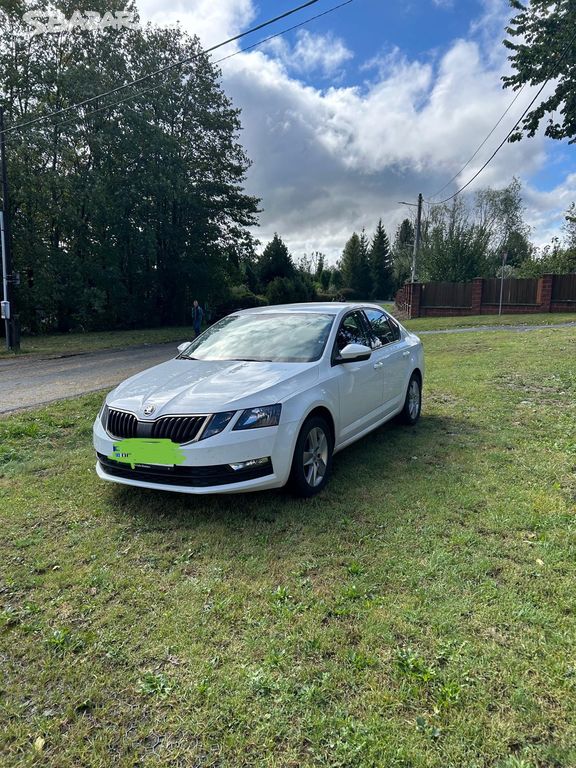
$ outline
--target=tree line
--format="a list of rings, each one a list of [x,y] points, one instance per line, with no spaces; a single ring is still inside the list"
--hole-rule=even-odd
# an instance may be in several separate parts
[[[392,254],[388,237],[381,220],[370,239],[363,229],[360,235],[354,233],[344,247],[342,258],[334,265],[328,264],[326,255],[318,251],[295,259],[280,235],[276,233],[259,255],[244,258],[242,263],[235,261],[233,268],[236,284],[233,288],[230,302],[224,308],[230,311],[238,306],[254,306],[260,304],[275,304],[319,300],[350,299],[381,299],[390,297],[394,289]]]
[[[526,222],[520,182],[515,178],[503,189],[481,189],[473,196],[455,198],[450,204],[438,205],[426,204],[423,211],[420,246],[417,255],[416,276],[419,281],[469,281],[477,277],[498,277],[504,271],[506,277],[537,277],[547,272],[560,273],[576,272],[576,204],[572,204],[566,214],[561,238],[556,236],[550,244],[537,249],[531,241],[531,229]],[[405,218],[398,227],[391,244],[380,220],[371,241],[363,229],[360,235],[353,233],[344,248],[336,269],[339,273],[338,293],[351,298],[390,298],[411,276],[416,224],[414,218]]]
[[[9,127],[62,109],[184,58],[188,62],[143,84],[95,101],[65,114],[6,134],[9,162],[14,269],[21,274],[16,299],[24,331],[116,328],[189,322],[193,298],[209,296],[214,303],[226,299],[230,278],[227,265],[255,248],[249,229],[256,224],[260,201],[244,192],[243,183],[250,163],[239,141],[240,117],[219,84],[219,72],[204,53],[198,40],[177,28],[108,29],[98,34],[77,30],[30,36],[21,16],[28,10],[42,10],[36,0],[14,0],[0,9],[0,101]],[[115,10],[113,0],[101,0],[92,4],[101,14]],[[69,3],[57,1],[54,6],[66,14]],[[125,9],[137,13],[133,1]]]

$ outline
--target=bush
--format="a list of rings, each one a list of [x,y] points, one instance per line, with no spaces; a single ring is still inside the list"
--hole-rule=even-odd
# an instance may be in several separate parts
[[[309,275],[297,274],[293,278],[281,277],[277,277],[269,283],[266,289],[266,296],[270,304],[283,304],[313,301],[316,296],[316,292],[312,278]]]
[[[285,277],[276,277],[268,285],[266,289],[266,296],[269,303],[273,305],[280,304],[287,304],[296,301],[293,282],[289,279]]]
[[[244,286],[232,286],[229,290],[228,296],[216,305],[213,312],[212,320],[215,321],[225,316],[241,309],[247,309],[266,305],[266,298],[258,296]]]
[[[296,301],[306,302],[315,300],[317,296],[317,291],[316,286],[312,277],[308,272],[300,271],[294,279],[294,289],[295,293],[298,297]]]

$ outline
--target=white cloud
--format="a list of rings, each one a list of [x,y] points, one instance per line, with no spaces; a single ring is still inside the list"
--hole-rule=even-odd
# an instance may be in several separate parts
[[[138,6],[142,19],[163,26],[169,26],[179,23],[188,33],[198,35],[204,47],[209,47],[237,34],[249,27],[255,16],[254,6],[252,0],[138,0]]]
[[[534,240],[536,245],[541,246],[551,242],[552,237],[561,235],[561,229],[565,223],[565,215],[572,202],[576,200],[576,172],[567,176],[564,181],[551,190],[544,192],[538,190],[529,184],[525,186],[524,197],[527,207],[527,213],[536,233]]]
[[[263,197],[261,237],[266,241],[275,230],[283,234],[295,253],[319,249],[336,259],[351,231],[365,226],[371,231],[381,216],[391,231],[407,212],[396,204],[398,200],[415,198],[419,190],[428,195],[439,189],[473,152],[480,136],[486,135],[507,104],[509,94],[503,94],[493,73],[483,71],[476,45],[459,40],[446,55],[435,73],[431,65],[398,59],[385,76],[365,86],[353,88],[332,88],[324,93],[290,78],[279,64],[260,52],[235,58],[225,69],[225,84],[243,110],[244,140],[254,162],[249,179],[250,191]],[[520,167],[525,174],[537,169],[544,160],[542,139],[507,146],[475,185],[506,185]],[[462,176],[468,178],[479,166],[471,165]],[[502,132],[493,138],[492,148],[502,136]],[[487,149],[479,158],[479,163],[487,157]]]
[[[276,230],[286,241],[295,256],[319,249],[335,260],[352,231],[366,227],[370,233],[381,216],[390,234],[407,212],[397,201],[415,199],[419,191],[429,197],[459,170],[504,111],[514,94],[502,90],[500,76],[507,66],[506,51],[502,45],[505,0],[484,0],[485,13],[465,39],[453,41],[438,62],[408,60],[398,49],[364,64],[367,80],[351,88],[334,84],[325,90],[305,83],[305,72],[326,73],[340,69],[351,55],[344,43],[329,34],[300,34],[292,48],[283,40],[264,50],[241,54],[222,64],[224,88],[242,112],[242,140],[253,163],[248,176],[248,191],[262,198],[263,215],[257,236],[265,243]],[[195,0],[185,5],[187,29],[198,32],[206,46],[247,27],[255,12],[251,0]],[[507,185],[514,174],[526,180],[546,163],[546,142],[541,134],[533,139],[506,145],[471,188]],[[576,196],[573,181],[564,183],[553,193],[542,194],[528,186],[528,212],[540,242],[558,225],[560,208]],[[457,182],[465,182],[488,158],[532,96],[527,88],[507,117]],[[150,15],[166,13],[158,0],[140,0],[140,8]],[[170,13],[178,17],[178,7],[172,1]],[[563,201],[553,206],[554,194]]]
[[[277,56],[287,68],[299,73],[319,72],[326,76],[335,74],[345,62],[353,58],[353,54],[340,39],[329,33],[324,35],[311,33],[307,30],[300,30],[297,34],[296,44],[290,47],[283,38],[275,38],[270,47],[271,52]]]

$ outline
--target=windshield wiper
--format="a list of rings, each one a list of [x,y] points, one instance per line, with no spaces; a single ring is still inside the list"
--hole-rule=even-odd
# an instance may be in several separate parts
[[[233,358],[235,359],[230,359],[230,361],[239,362],[272,362],[274,361],[270,359],[250,358]]]
[[[178,359],[185,359],[194,360],[198,360],[198,358],[192,357],[194,356],[180,354],[178,357]]]

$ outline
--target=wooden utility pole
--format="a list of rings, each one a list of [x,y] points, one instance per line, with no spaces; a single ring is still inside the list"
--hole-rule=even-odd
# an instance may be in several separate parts
[[[422,209],[423,197],[421,193],[418,196],[417,214],[413,252],[411,278],[413,284],[416,280],[416,269],[417,259],[419,251],[421,238],[421,227]]]

